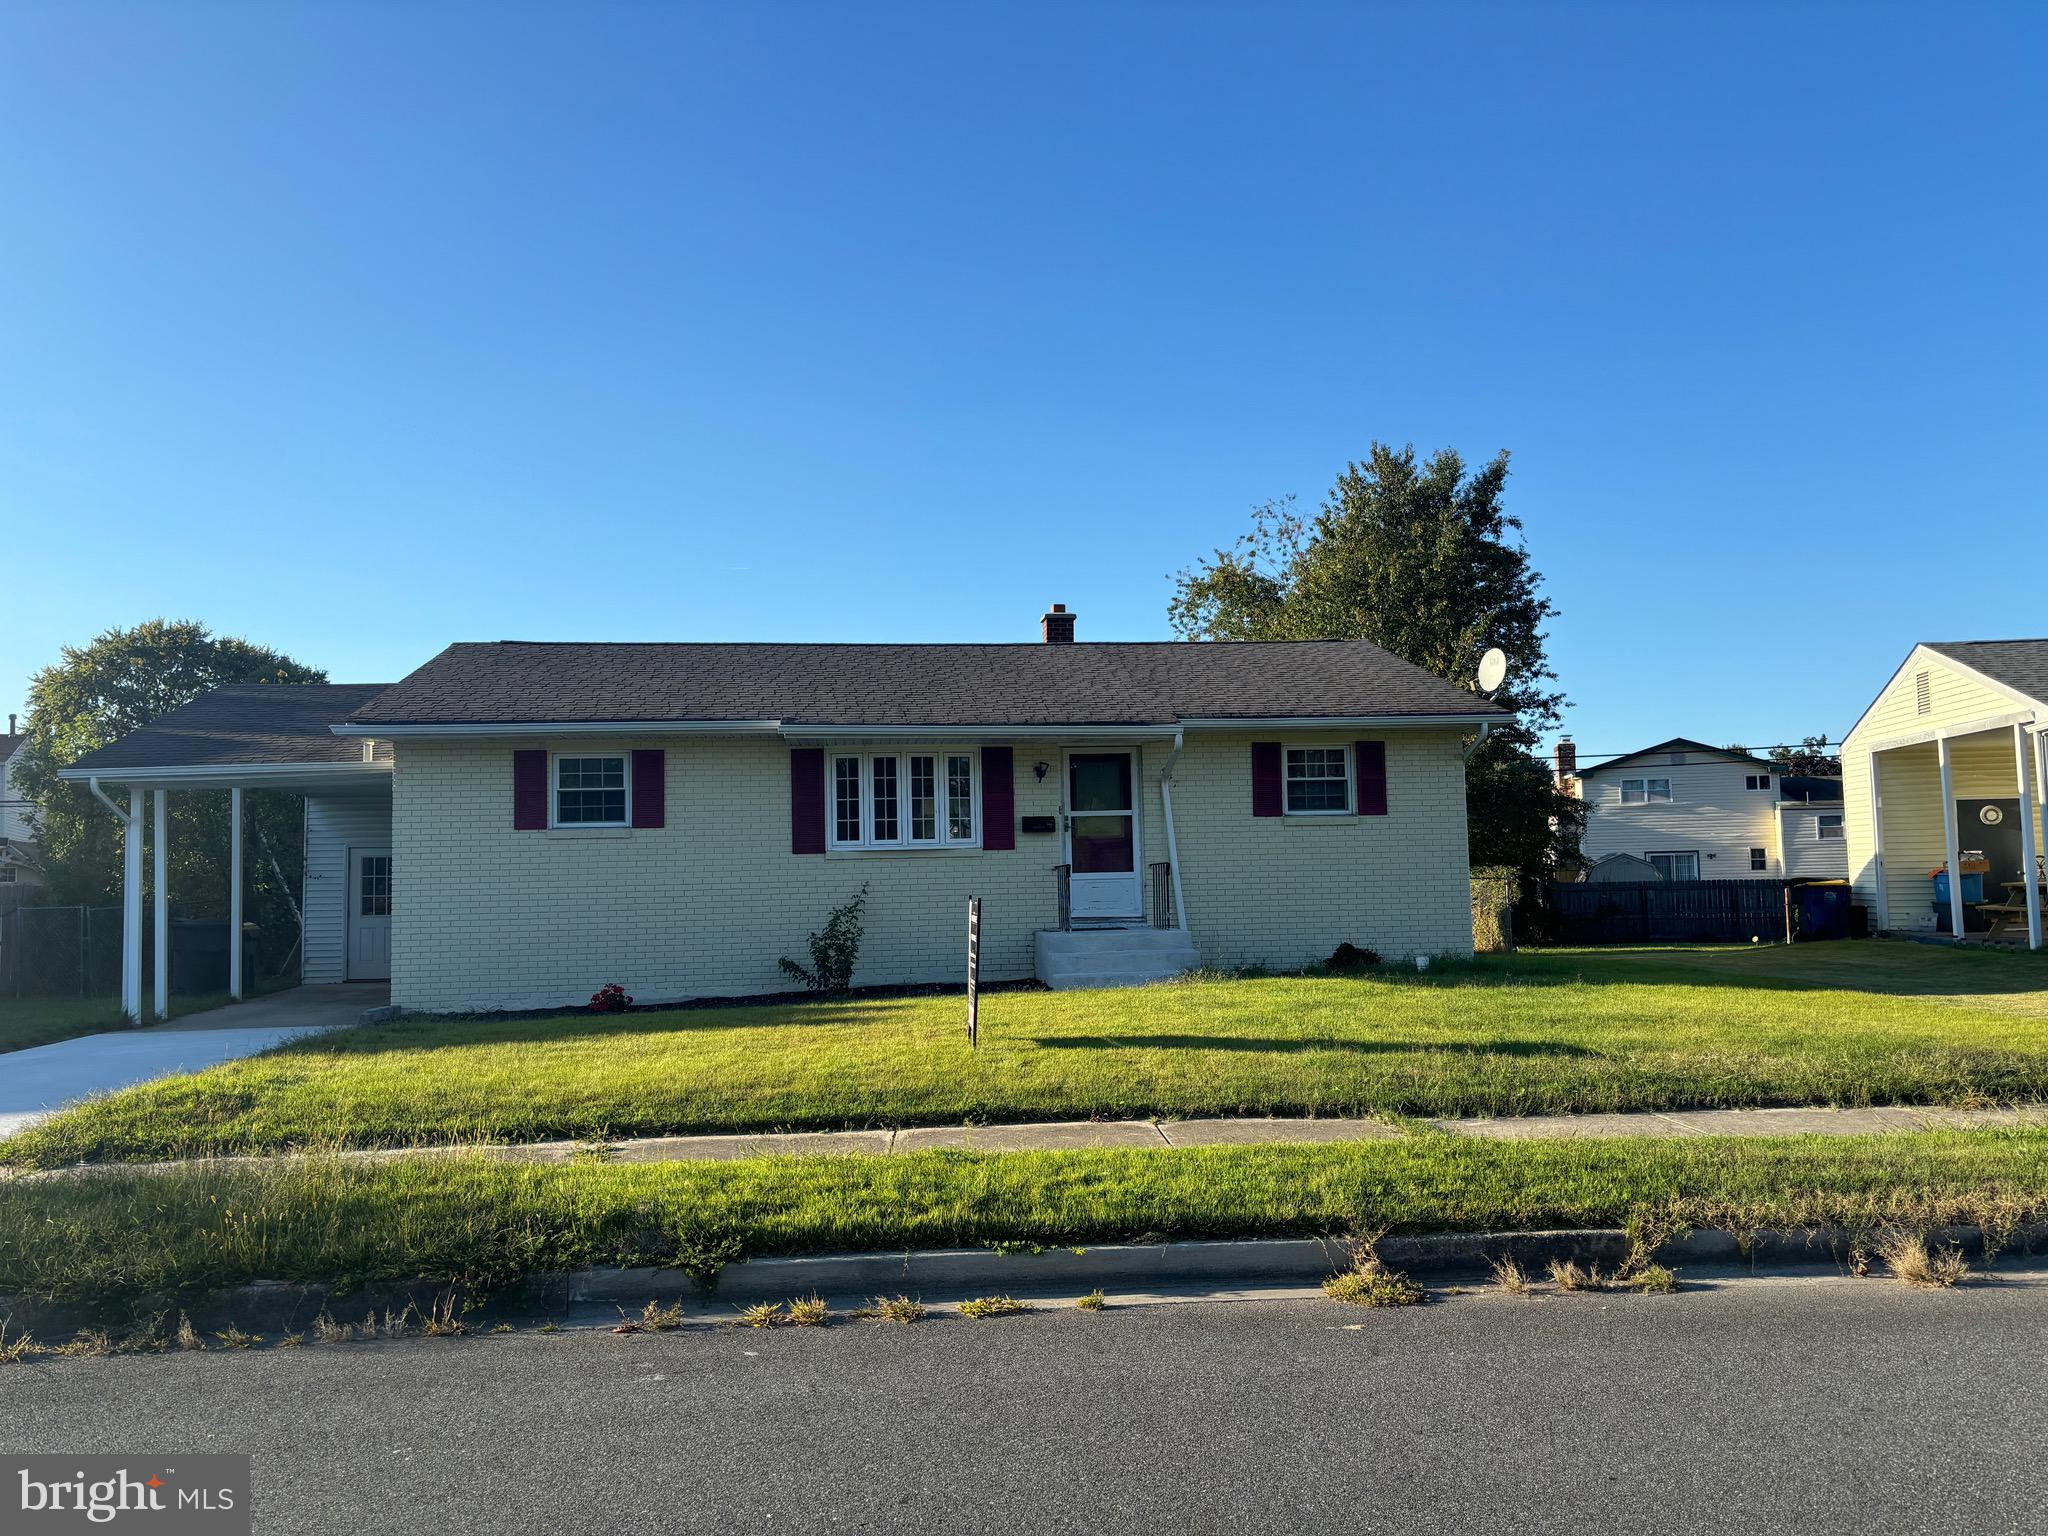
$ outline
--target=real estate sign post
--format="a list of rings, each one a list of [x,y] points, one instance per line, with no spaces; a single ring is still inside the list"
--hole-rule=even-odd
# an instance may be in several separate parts
[[[981,897],[969,897],[968,906],[967,994],[967,1022],[971,1049],[978,1049],[978,982],[981,921]]]

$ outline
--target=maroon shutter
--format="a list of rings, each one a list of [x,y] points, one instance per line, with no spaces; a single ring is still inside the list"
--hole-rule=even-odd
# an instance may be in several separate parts
[[[661,749],[634,749],[631,754],[631,825],[635,828],[659,829],[665,825],[665,752]]]
[[[825,754],[823,748],[799,748],[790,751],[791,827],[791,850],[796,855],[824,854],[826,846],[825,805]]]
[[[988,746],[981,749],[983,820],[983,846],[985,850],[1007,851],[1015,849],[1014,769],[1012,748],[1005,746]]]
[[[548,825],[548,756],[544,750],[518,750],[513,753],[513,782],[514,794],[513,823],[515,830],[545,830]]]
[[[1252,814],[1256,817],[1277,817],[1283,814],[1282,748],[1280,743],[1255,742],[1251,744]]]
[[[1388,796],[1385,741],[1360,741],[1355,744],[1357,799],[1356,812],[1360,815],[1382,816],[1388,814]]]

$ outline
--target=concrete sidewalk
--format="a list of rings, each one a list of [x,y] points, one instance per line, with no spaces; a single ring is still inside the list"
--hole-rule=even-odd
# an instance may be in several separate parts
[[[655,1137],[604,1141],[555,1141],[448,1148],[379,1149],[345,1156],[392,1157],[427,1151],[474,1151],[513,1162],[558,1163],[598,1155],[609,1161],[645,1163],[810,1155],[896,1155],[942,1149],[989,1152],[1339,1143],[1398,1139],[1410,1131],[1384,1120],[1241,1117],[1174,1121],[1084,1121],[870,1130]],[[1843,1109],[1807,1107],[1432,1120],[1418,1123],[1453,1136],[1508,1140],[1639,1137],[1842,1135],[2048,1125],[2048,1103],[1997,1108],[1961,1109],[1934,1107]]]
[[[388,985],[357,983],[344,985],[300,987],[180,1017],[156,1026],[83,1036],[0,1055],[0,1138],[22,1131],[78,1100],[175,1073],[195,1071],[230,1060],[259,1053],[296,1038],[359,1022],[364,1010],[388,1002]]]

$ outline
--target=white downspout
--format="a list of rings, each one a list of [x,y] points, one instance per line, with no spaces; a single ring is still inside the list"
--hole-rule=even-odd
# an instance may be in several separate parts
[[[1182,884],[1181,866],[1178,854],[1171,791],[1171,784],[1184,739],[1182,731],[1176,730],[1170,754],[1160,782],[1164,820],[1177,927],[1184,932],[1188,931],[1189,925]]]
[[[1478,727],[1478,735],[1469,747],[1465,749],[1461,755],[1461,761],[1467,763],[1485,743],[1489,737],[1492,726],[1491,721],[1481,721]]]
[[[121,998],[122,1011],[131,1023],[141,1023],[141,905],[142,861],[141,857],[142,789],[131,788],[129,810],[124,812],[101,788],[96,775],[87,779],[88,789],[121,824],[124,830],[123,869],[123,912]]]

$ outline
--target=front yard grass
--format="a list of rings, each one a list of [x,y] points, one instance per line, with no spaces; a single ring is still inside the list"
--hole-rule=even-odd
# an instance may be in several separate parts
[[[319,1157],[60,1175],[0,1185],[0,1295],[108,1307],[260,1279],[337,1284],[420,1278],[489,1293],[539,1273],[607,1265],[679,1266],[709,1276],[723,1263],[754,1255],[984,1245],[1084,1246],[1114,1241],[1633,1225],[1650,1237],[1686,1226],[1738,1229],[1835,1225],[1870,1234],[1970,1221],[2001,1231],[2048,1216],[2048,1131],[1987,1131],[1866,1136],[1506,1143],[1423,1134],[1388,1142],[1167,1150],[782,1158],[730,1162],[516,1165],[459,1153],[358,1161]]]
[[[2048,1097],[2048,957],[1871,942],[1782,948],[1547,952],[1363,977],[1193,980],[1114,992],[1005,992],[983,998],[980,1051],[968,1051],[959,996],[890,997],[603,1016],[410,1021],[331,1034],[189,1076],[161,1080],[86,1104],[2,1144],[0,1160],[28,1166],[305,1148],[1149,1116],[1397,1114],[1443,1116],[1763,1105],[2005,1102]]]
[[[118,1002],[104,998],[0,997],[0,1053],[32,1047],[82,1035],[127,1027]]]

